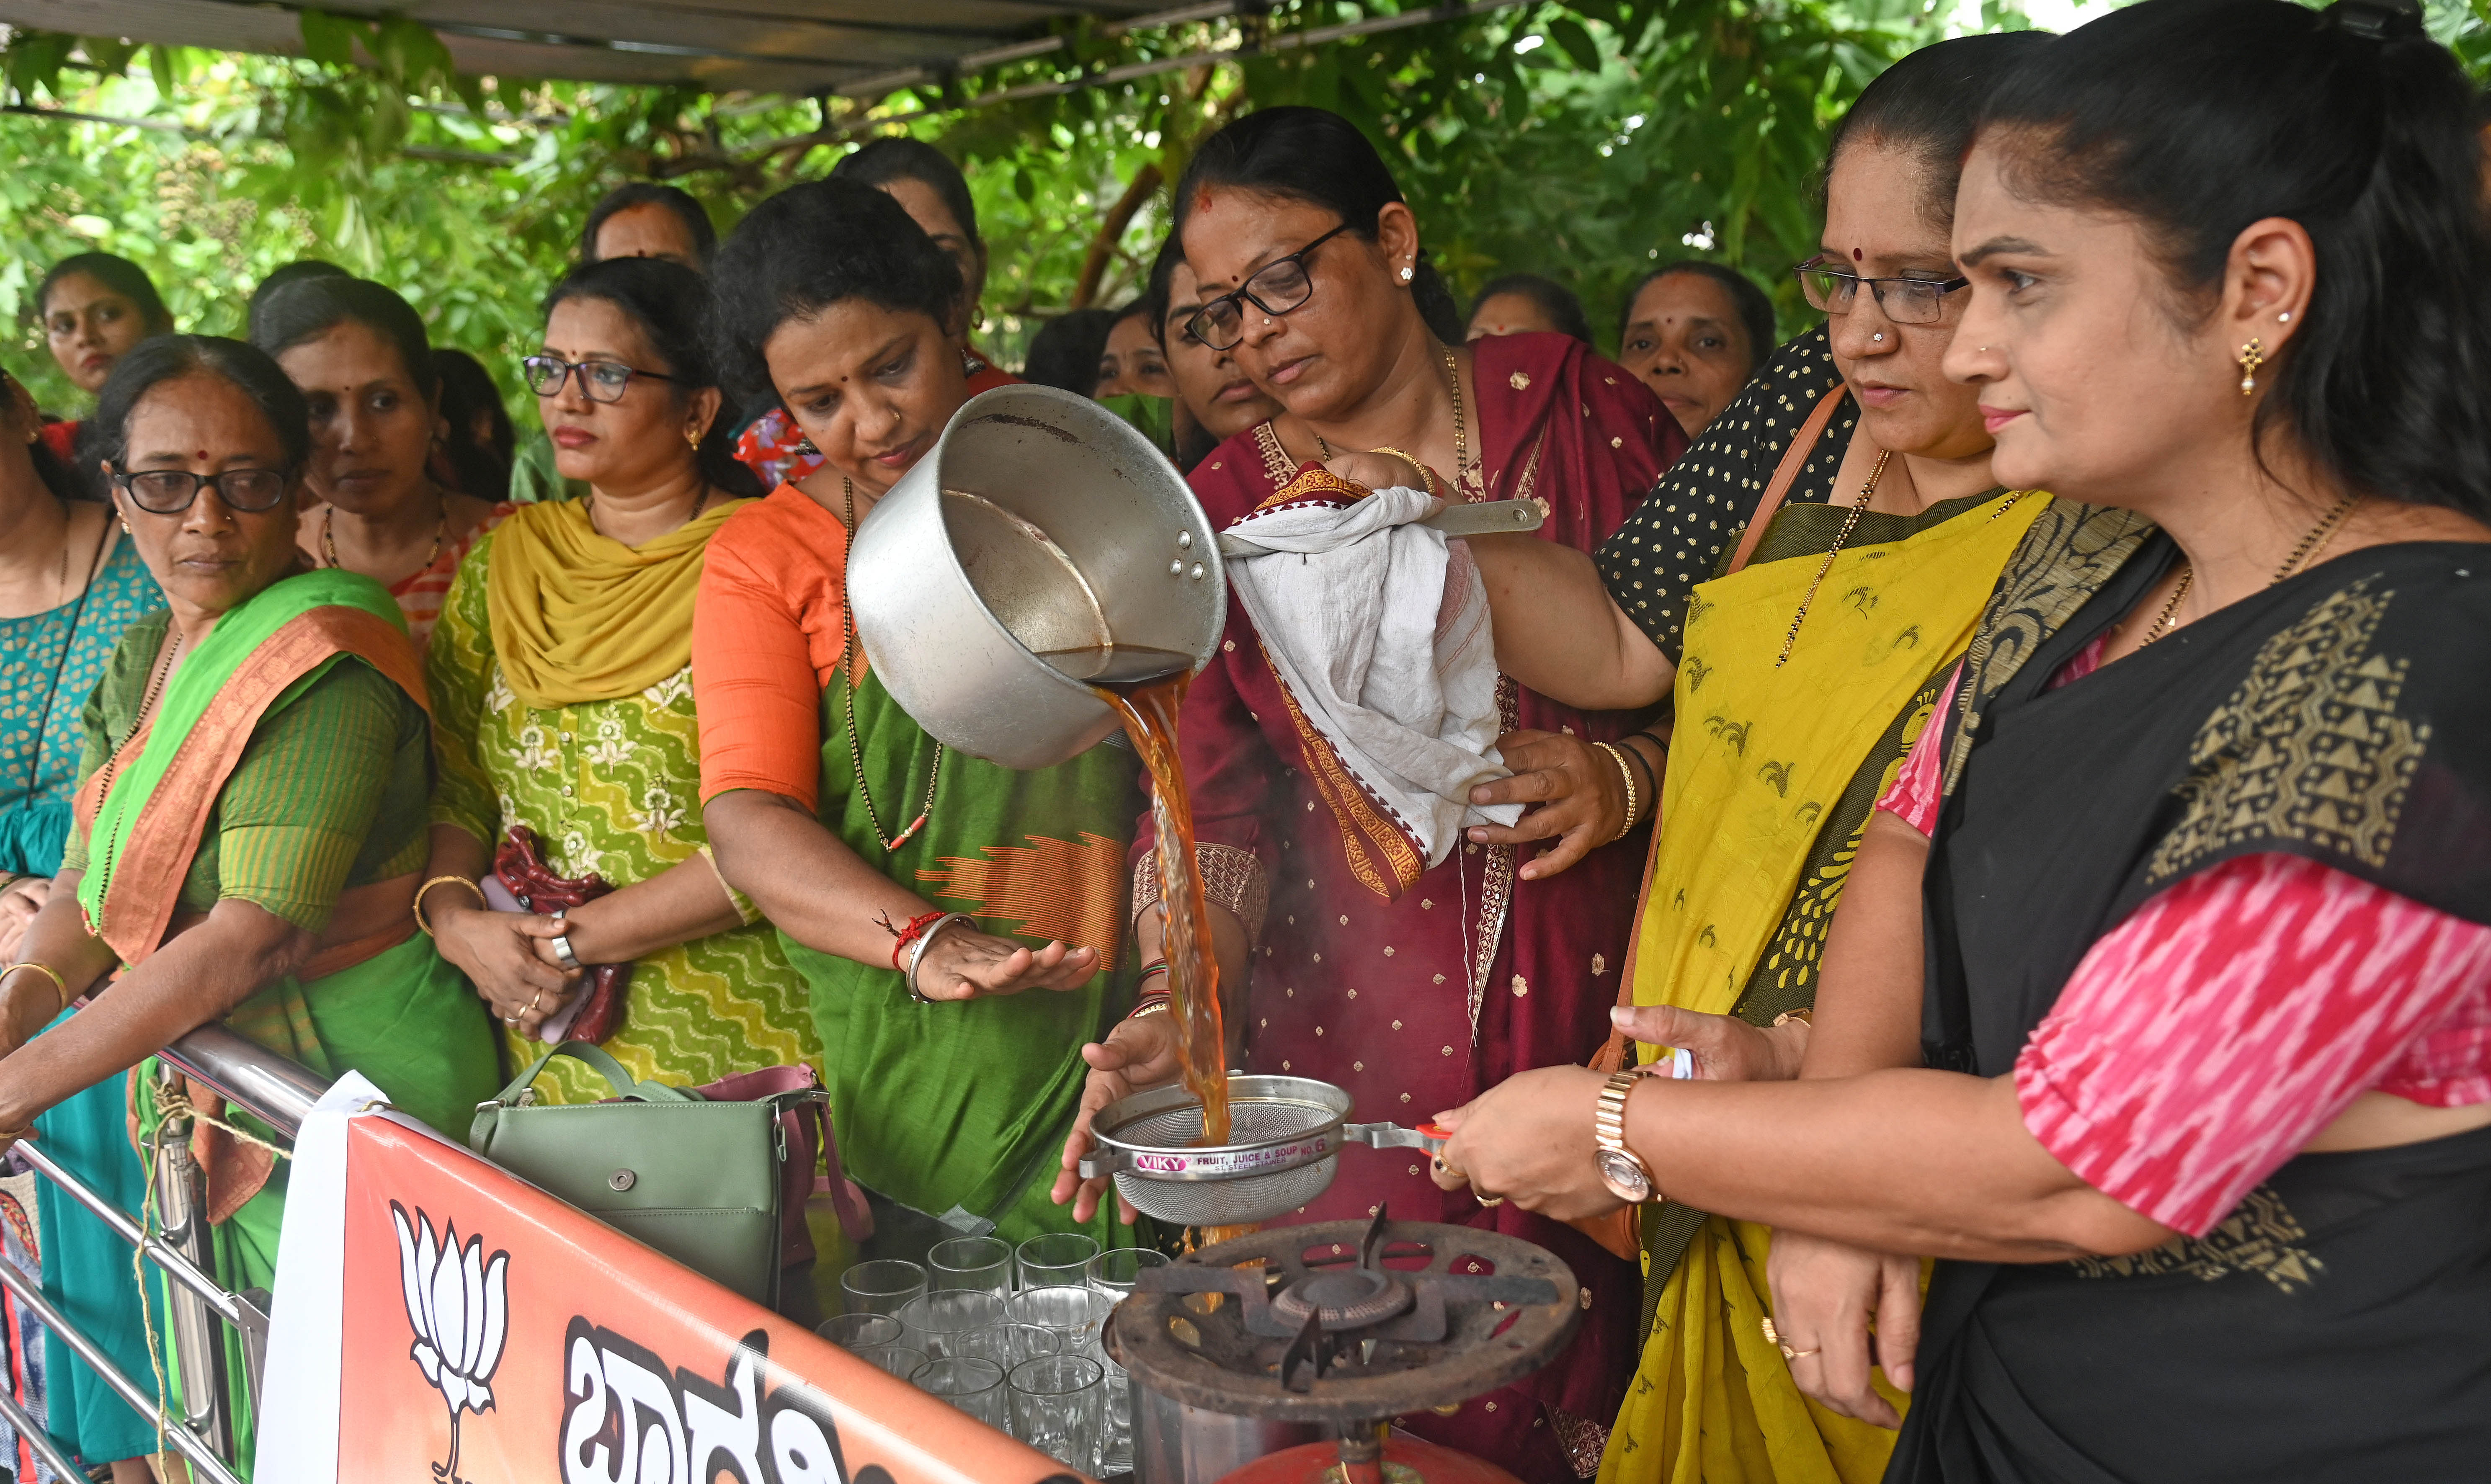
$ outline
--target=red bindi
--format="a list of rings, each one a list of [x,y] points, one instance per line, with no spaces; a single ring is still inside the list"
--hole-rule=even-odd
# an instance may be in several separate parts
[[[1861,261],[1862,257],[1862,250],[1855,247],[1852,254],[1855,262]]]
[[[207,451],[197,451],[195,456],[198,460],[202,461],[206,460],[209,455]]]

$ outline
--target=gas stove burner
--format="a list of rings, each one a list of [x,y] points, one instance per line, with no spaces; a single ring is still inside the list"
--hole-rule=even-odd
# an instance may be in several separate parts
[[[1293,1332],[1303,1327],[1310,1315],[1319,1317],[1320,1328],[1334,1331],[1364,1328],[1394,1317],[1413,1306],[1417,1299],[1414,1291],[1388,1270],[1361,1267],[1318,1273],[1294,1282],[1270,1300],[1272,1312]]]
[[[1169,1266],[1146,1270],[1108,1326],[1110,1351],[1143,1387],[1214,1412],[1284,1421],[1360,1424],[1459,1402],[1507,1384],[1543,1366],[1567,1345],[1580,1320],[1579,1290],[1568,1266],[1547,1250],[1502,1234],[1454,1225],[1392,1222],[1380,1211],[1374,1220],[1276,1228],[1204,1248]]]

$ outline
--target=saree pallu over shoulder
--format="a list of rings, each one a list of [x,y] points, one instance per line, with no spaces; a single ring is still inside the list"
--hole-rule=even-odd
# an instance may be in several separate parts
[[[76,795],[76,819],[91,842],[78,896],[90,928],[132,967],[141,963],[165,942],[183,885],[224,785],[261,721],[332,659],[347,655],[365,661],[429,711],[423,668],[394,598],[378,583],[354,573],[325,568],[282,579],[221,617],[166,687],[154,720],[120,748],[116,761],[89,777]]]

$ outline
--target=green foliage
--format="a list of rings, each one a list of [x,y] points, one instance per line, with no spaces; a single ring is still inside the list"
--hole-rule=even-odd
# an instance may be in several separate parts
[[[45,354],[28,295],[49,261],[97,247],[145,265],[186,329],[238,334],[249,286],[294,257],[320,256],[396,286],[423,310],[438,341],[474,351],[516,392],[513,368],[538,333],[537,301],[571,259],[579,222],[601,192],[630,178],[666,178],[704,198],[722,231],[769,190],[819,174],[859,138],[903,129],[939,143],[966,167],[992,262],[981,340],[1011,364],[1043,319],[1071,303],[1095,242],[1106,254],[1093,301],[1118,304],[1136,292],[1167,222],[1165,191],[1205,134],[1250,106],[1304,102],[1343,111],[1388,153],[1434,255],[1465,295],[1500,271],[1536,270],[1576,287],[1605,340],[1628,282],[1656,263],[1691,255],[1731,263],[1773,289],[1792,327],[1802,315],[1786,268],[1814,249],[1814,179],[1828,129],[1864,83],[1900,52],[1960,30],[2023,27],[2029,3],[2067,22],[2074,0],[1550,0],[1299,48],[1288,38],[1311,28],[1388,16],[1418,0],[1284,0],[1269,14],[1117,37],[1089,17],[1057,22],[1063,51],[937,90],[896,93],[869,109],[666,89],[459,77],[440,41],[417,22],[302,12],[303,58],[242,56],[18,30],[0,52],[0,78],[18,106],[136,120],[121,125],[0,113],[0,198],[15,227],[16,252],[0,262],[0,323],[19,327],[8,364],[62,412],[81,404]],[[1266,37],[1275,44],[1234,60],[984,107],[978,98],[1095,70],[1233,48]],[[2491,0],[2430,0],[2432,27],[2479,72],[2491,66]],[[1121,224],[1107,214],[1145,169],[1157,169],[1161,190]]]

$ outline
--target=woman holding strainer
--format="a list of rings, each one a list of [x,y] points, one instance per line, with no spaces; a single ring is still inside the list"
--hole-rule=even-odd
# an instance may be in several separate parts
[[[1078,1226],[1109,1248],[1132,1245],[1132,1230],[1110,1210],[1074,1217],[1046,1199],[1054,1155],[1077,1113],[1085,1069],[1074,1048],[1101,1033],[1131,1001],[1132,965],[1123,952],[1124,860],[1139,800],[1133,753],[1104,745],[1053,768],[1022,773],[950,751],[900,710],[858,648],[845,603],[848,532],[934,443],[970,393],[955,343],[959,270],[887,193],[846,181],[822,181],[788,189],[747,216],[718,257],[722,362],[729,375],[782,406],[828,464],[731,517],[711,544],[694,624],[693,671],[701,722],[704,815],[724,879],[756,900],[809,986],[846,1169],[874,1196],[877,1256],[914,1257],[943,1237],[992,1232],[1010,1241]]]
[[[1351,1092],[1357,1120],[1415,1122],[1523,1068],[1583,1062],[1606,1037],[1645,836],[1596,849],[1562,888],[1537,886],[1531,861],[1506,847],[1453,840],[1433,856],[1362,787],[1266,655],[1267,638],[1234,600],[1219,651],[1186,697],[1179,730],[1225,996],[1251,1072],[1320,1078]],[[1176,228],[1204,302],[1188,327],[1279,402],[1281,415],[1225,441],[1188,478],[1216,526],[1225,527],[1266,505],[1426,483],[1447,501],[1535,500],[1547,512],[1542,537],[1587,550],[1615,529],[1685,444],[1677,422],[1638,380],[1562,335],[1520,335],[1464,344],[1450,294],[1421,250],[1418,224],[1382,159],[1351,124],[1320,109],[1282,106],[1233,123],[1204,144],[1178,189]],[[1633,1266],[1564,1225],[1436,1191],[1421,1158],[1361,1153],[1343,1158],[1332,1189],[1285,1221],[1363,1219],[1382,1205],[1398,1220],[1471,1222],[1557,1250],[1595,1295],[1575,1348],[1528,1382],[1465,1403],[1455,1416],[1417,1418],[1421,1431],[1534,1479],[1569,1480],[1596,1459],[1622,1388],[1633,1333]],[[1527,771],[1539,739],[1564,730],[1616,746],[1636,720],[1567,709],[1492,676],[1506,765]],[[1168,1016],[1127,1020],[1090,1057],[1089,1110],[1174,1074]],[[1160,886],[1154,857],[1141,855],[1134,896],[1144,962],[1158,957]],[[1096,1191],[1073,1192],[1087,1128],[1068,1152],[1057,1193],[1086,1211]],[[1649,773],[1648,758],[1623,752],[1599,764]]]

